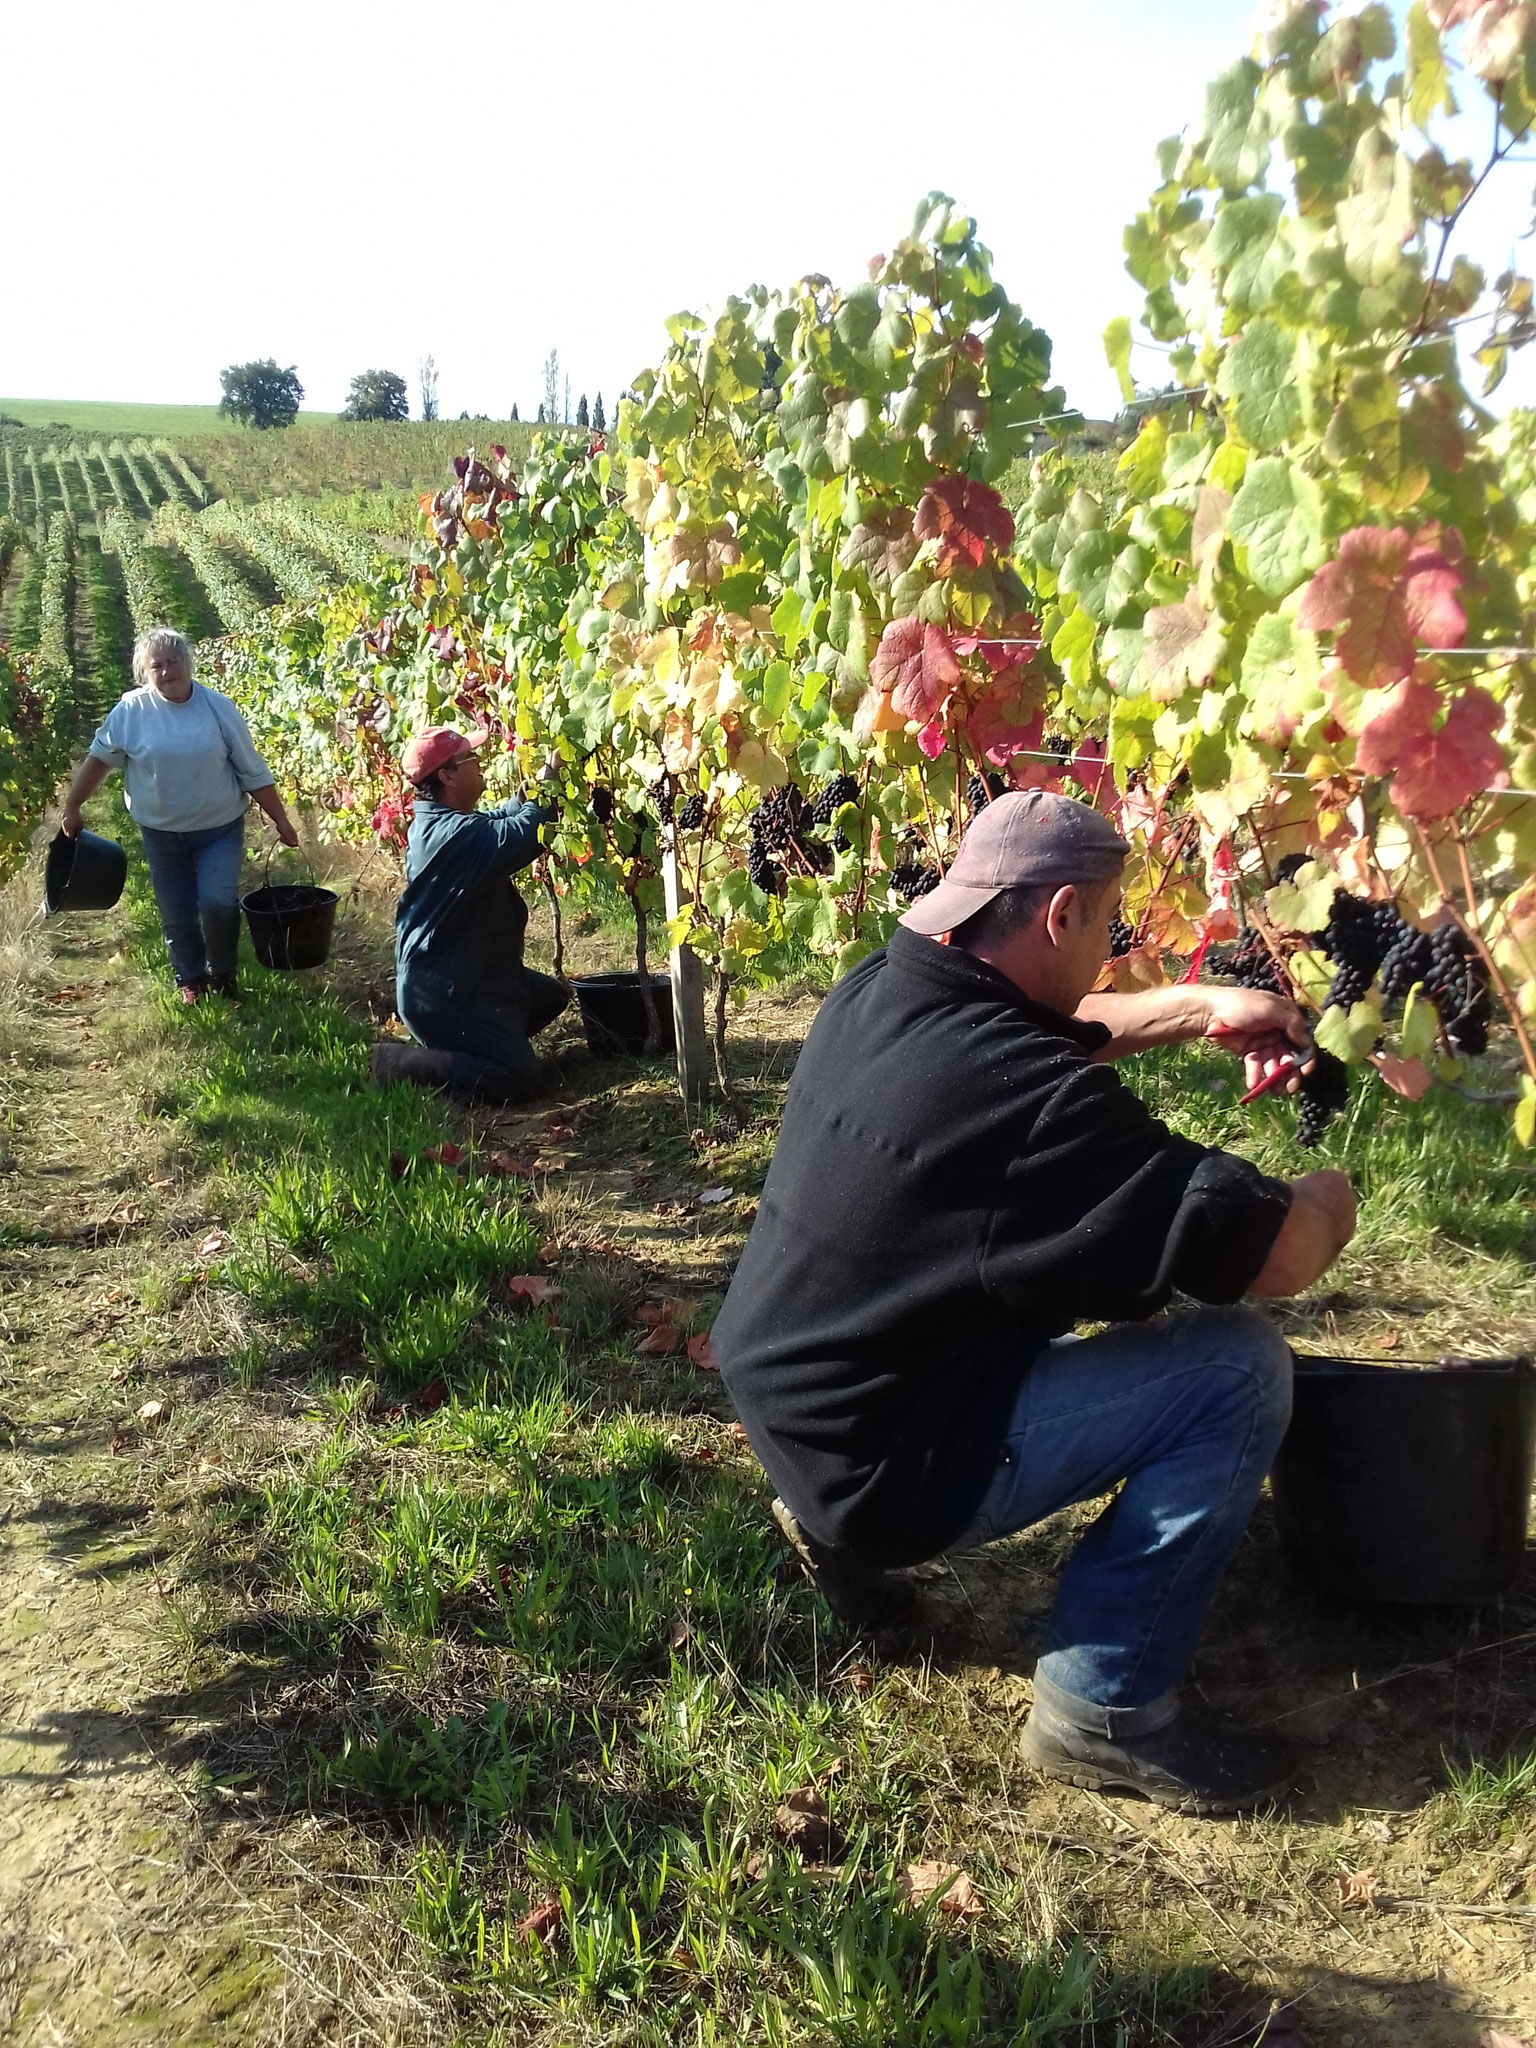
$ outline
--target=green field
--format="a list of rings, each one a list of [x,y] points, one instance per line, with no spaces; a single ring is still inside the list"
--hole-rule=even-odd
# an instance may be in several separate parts
[[[65,426],[77,432],[131,435],[200,435],[244,432],[219,413],[218,405],[151,404],[87,399],[26,399],[0,398],[0,415],[31,427]],[[335,414],[307,410],[300,413],[301,422],[319,423],[335,419]]]

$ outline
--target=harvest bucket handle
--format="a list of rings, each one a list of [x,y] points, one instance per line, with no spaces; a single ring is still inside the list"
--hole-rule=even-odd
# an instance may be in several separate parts
[[[263,889],[271,889],[270,868],[273,857],[280,851],[292,850],[299,851],[300,849],[287,849],[281,841],[274,838],[268,847],[263,864]],[[309,872],[309,886],[313,888],[318,886],[312,860],[305,856]]]

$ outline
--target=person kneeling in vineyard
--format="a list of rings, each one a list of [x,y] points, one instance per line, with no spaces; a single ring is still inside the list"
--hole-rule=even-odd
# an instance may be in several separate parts
[[[536,1097],[544,1083],[541,1064],[529,1040],[568,1006],[571,993],[561,982],[526,967],[522,954],[529,910],[511,878],[539,853],[539,828],[555,815],[535,802],[514,799],[483,812],[477,809],[486,784],[475,751],[485,742],[436,726],[406,744],[402,771],[417,793],[405,858],[407,884],[396,912],[397,1013],[418,1042],[414,1047],[387,1041],[373,1046],[371,1065],[374,1081],[416,1080],[496,1101],[522,1102]]]
[[[913,906],[886,948],[859,963],[825,998],[796,1067],[758,1214],[711,1340],[749,1441],[780,1494],[774,1514],[840,1618],[865,1631],[897,1617],[895,1568],[1006,1537],[1067,1506],[1120,1490],[1087,1531],[1064,1573],[1022,1747],[1030,1764],[1078,1785],[1131,1787],[1179,1811],[1237,1812],[1283,1790],[1294,1762],[1288,1746],[1179,1701],[1208,1607],[1289,1420],[1291,1353],[1271,1323],[1238,1299],[1297,1294],[1332,1264],[1355,1229],[1351,1186],[1335,1171],[1277,1182],[1238,1158],[1169,1133],[1104,1064],[1148,1048],[1208,1036],[1244,1058],[1253,1083],[1308,1042],[1300,1012],[1274,994],[1193,984],[1097,995],[1127,846],[1097,812],[1058,795],[1035,791],[1001,796],[973,820],[945,880]],[[1175,1290],[1213,1306],[1160,1316]],[[1078,1340],[1076,1323],[1112,1326]]]

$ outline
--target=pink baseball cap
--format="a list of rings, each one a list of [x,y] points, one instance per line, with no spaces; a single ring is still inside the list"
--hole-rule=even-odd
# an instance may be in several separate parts
[[[406,744],[401,757],[403,775],[410,783],[417,784],[453,760],[482,747],[490,736],[487,732],[473,737],[444,726],[435,726],[414,737]]]
[[[1053,792],[1035,789],[1003,794],[975,815],[943,880],[913,904],[899,921],[922,935],[935,936],[953,930],[1007,889],[1106,881],[1119,875],[1129,848],[1104,817],[1089,806]]]

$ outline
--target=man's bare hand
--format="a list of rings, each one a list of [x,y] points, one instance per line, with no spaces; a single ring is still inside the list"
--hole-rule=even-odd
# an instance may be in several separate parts
[[[1310,1034],[1301,1010],[1288,999],[1266,991],[1233,987],[1211,987],[1200,990],[1207,1002],[1208,1018],[1203,1034],[1244,1059],[1246,1088],[1254,1089],[1310,1042]],[[1288,1093],[1296,1090],[1305,1067],[1295,1069],[1286,1085]]]
[[[1263,1298],[1279,1298],[1301,1293],[1328,1270],[1352,1238],[1356,1225],[1356,1202],[1350,1182],[1343,1173],[1332,1169],[1312,1172],[1291,1181],[1292,1205],[1278,1236],[1250,1291]]]

